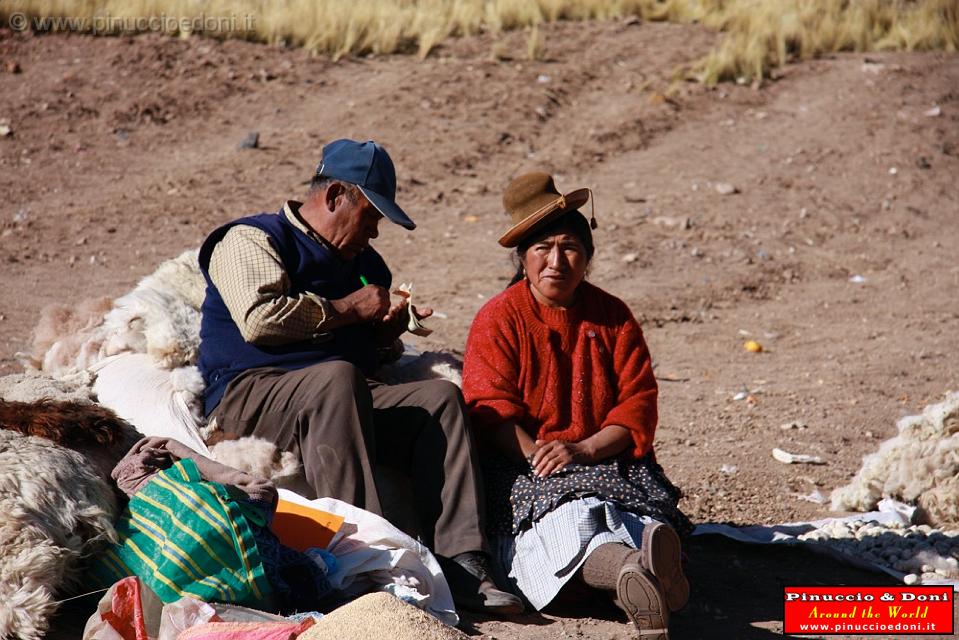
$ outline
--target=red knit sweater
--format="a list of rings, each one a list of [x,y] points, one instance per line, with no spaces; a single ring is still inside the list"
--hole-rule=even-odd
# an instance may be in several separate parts
[[[553,308],[537,303],[524,279],[489,301],[477,314],[468,337],[463,374],[463,390],[474,424],[480,429],[513,420],[535,439],[581,441],[608,425],[619,425],[631,430],[635,444],[632,454],[638,458],[651,451],[657,420],[657,387],[648,350],[640,327],[624,302],[585,281],[580,287],[578,302],[570,309]]]

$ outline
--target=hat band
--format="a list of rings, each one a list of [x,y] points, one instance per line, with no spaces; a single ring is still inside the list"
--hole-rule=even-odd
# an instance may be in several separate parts
[[[544,214],[555,209],[566,209],[567,203],[565,195],[560,194],[556,200],[542,207],[525,218],[526,219]],[[595,230],[598,226],[595,217],[595,208],[594,201],[591,189],[587,188],[589,195],[589,200],[591,208],[590,225],[591,229]]]
[[[550,202],[523,218],[523,220],[535,217],[556,209],[565,209],[566,205],[566,200],[564,195],[559,195],[557,199]]]

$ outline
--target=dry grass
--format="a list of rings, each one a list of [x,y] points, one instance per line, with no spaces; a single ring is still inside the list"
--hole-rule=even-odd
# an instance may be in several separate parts
[[[414,52],[423,57],[445,39],[485,31],[529,30],[527,56],[537,58],[544,54],[546,44],[537,24],[562,20],[585,20],[637,16],[649,20],[699,23],[727,33],[714,52],[690,70],[697,78],[710,84],[721,80],[760,77],[789,61],[839,51],[959,49],[959,0],[126,0],[92,0],[85,2],[62,0],[6,0],[0,8],[0,23],[12,24],[14,14],[23,14],[32,19],[69,16],[84,19],[87,23],[48,24],[47,29],[117,33],[141,30],[132,18],[164,15],[163,30],[182,36],[197,32],[216,37],[233,37],[301,47],[336,57],[348,54]],[[184,28],[169,18],[187,18],[195,21]],[[203,25],[203,18],[221,18]],[[156,21],[148,30],[158,30]]]
[[[699,0],[700,13],[697,17],[703,24],[727,33],[720,45],[698,67],[700,78],[709,83],[729,79],[762,77],[774,68],[796,59],[808,59],[824,53],[840,51],[933,50],[956,51],[959,47],[959,0],[789,0],[767,2],[760,0]]]

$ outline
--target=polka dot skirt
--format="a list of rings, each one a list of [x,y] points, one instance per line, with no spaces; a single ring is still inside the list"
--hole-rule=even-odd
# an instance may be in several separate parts
[[[483,464],[487,493],[489,530],[491,534],[516,535],[563,503],[589,496],[594,496],[610,501],[625,510],[670,524],[682,537],[687,535],[694,529],[689,520],[676,506],[683,493],[667,479],[662,468],[650,454],[640,459],[614,459],[591,465],[570,464],[547,478],[536,478],[528,464],[519,464],[496,457],[487,456]]]

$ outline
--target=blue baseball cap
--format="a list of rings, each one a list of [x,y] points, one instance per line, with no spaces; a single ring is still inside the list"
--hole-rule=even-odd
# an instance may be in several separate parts
[[[396,181],[395,168],[387,152],[380,146],[372,141],[360,142],[347,139],[338,139],[323,147],[321,163],[316,171],[316,175],[343,181],[357,186],[374,207],[384,216],[393,222],[407,229],[413,230],[416,225],[402,209],[395,203]]]

